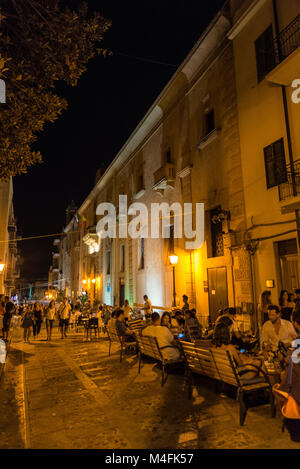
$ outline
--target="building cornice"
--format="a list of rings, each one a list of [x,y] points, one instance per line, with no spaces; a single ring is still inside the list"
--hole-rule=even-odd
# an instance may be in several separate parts
[[[235,38],[245,27],[258,12],[269,0],[254,0],[249,7],[241,16],[227,34],[228,39],[231,40],[235,39]]]

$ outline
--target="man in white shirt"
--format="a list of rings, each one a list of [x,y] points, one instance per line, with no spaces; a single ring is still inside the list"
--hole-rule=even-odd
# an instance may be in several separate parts
[[[158,342],[159,347],[162,349],[161,351],[164,358],[168,360],[176,360],[180,358],[180,353],[175,341],[174,337],[168,328],[160,325],[160,315],[157,313],[152,313],[152,325],[148,326],[142,331],[142,335],[147,336],[156,337]]]
[[[152,304],[147,295],[144,295],[144,307],[140,309],[145,311],[145,315],[146,319],[150,317],[152,312]]]
[[[268,312],[269,320],[264,323],[262,330],[261,342],[264,349],[268,351],[277,351],[279,342],[281,342],[288,346],[295,340],[297,335],[294,327],[290,321],[284,320],[280,318],[280,310],[278,306],[274,305],[269,305]]]

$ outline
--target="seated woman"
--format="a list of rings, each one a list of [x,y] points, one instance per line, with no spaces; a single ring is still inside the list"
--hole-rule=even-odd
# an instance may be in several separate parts
[[[246,357],[240,352],[231,344],[232,334],[230,327],[233,326],[229,324],[229,320],[232,324],[232,321],[228,318],[222,318],[221,322],[216,325],[215,329],[212,343],[214,347],[229,351],[237,367],[238,368],[245,365],[254,365],[259,367],[263,367],[263,357],[259,357],[253,358]],[[250,367],[248,372],[242,374],[242,379],[252,379],[258,376],[259,370],[255,371]],[[245,368],[242,369],[245,370]]]
[[[168,328],[169,329],[171,329],[172,325],[171,324],[171,317],[170,315],[167,311],[163,313],[161,317],[161,326],[164,326]]]

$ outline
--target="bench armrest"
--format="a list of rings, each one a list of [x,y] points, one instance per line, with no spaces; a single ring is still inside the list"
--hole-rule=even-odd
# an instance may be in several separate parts
[[[168,348],[170,348],[175,349],[180,351],[180,348],[178,346],[174,345],[165,345],[167,346],[159,347],[160,351],[161,350]]]
[[[270,380],[269,377],[264,370],[260,367],[256,365],[252,364],[246,364],[239,366],[237,370],[239,375],[242,375],[249,371],[249,368],[253,368],[259,372],[265,377],[266,381],[270,384]],[[242,368],[247,368],[243,370]]]

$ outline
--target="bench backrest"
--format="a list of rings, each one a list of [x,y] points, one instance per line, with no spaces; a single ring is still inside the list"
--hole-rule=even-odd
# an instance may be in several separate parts
[[[233,359],[228,351],[223,350],[219,348],[212,347],[210,350],[221,380],[228,384],[235,386],[240,386],[240,381],[234,364]]]
[[[146,336],[140,335],[136,337],[136,338],[140,352],[144,355],[146,355],[158,360],[162,361],[163,358],[160,350],[159,347],[156,337]]]
[[[239,386],[240,382],[232,359],[228,351],[211,347],[205,347],[197,346],[193,343],[185,342],[181,342],[181,343],[187,363],[191,371],[216,379],[235,386]]]
[[[218,373],[209,348],[201,347],[196,347],[194,343],[186,342],[181,341],[181,343],[187,363],[192,372],[193,372],[207,376],[211,378],[218,379]]]

